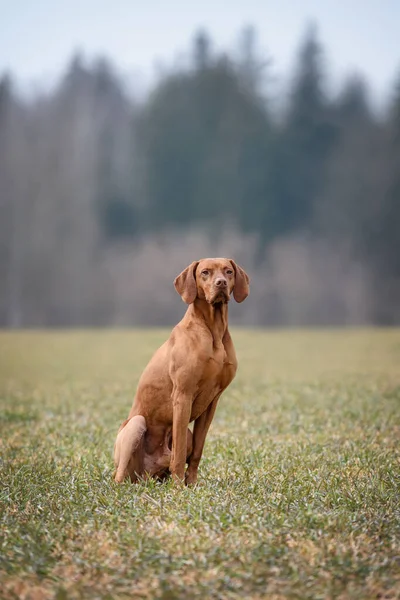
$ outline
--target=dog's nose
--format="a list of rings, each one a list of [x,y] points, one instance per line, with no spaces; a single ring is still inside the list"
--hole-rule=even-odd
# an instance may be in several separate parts
[[[224,278],[220,277],[215,280],[215,285],[218,287],[224,288],[227,287],[227,280]]]

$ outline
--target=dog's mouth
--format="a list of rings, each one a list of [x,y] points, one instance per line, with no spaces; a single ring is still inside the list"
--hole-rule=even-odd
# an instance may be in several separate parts
[[[217,292],[210,302],[210,304],[214,306],[228,303],[230,298],[228,292],[223,290]]]

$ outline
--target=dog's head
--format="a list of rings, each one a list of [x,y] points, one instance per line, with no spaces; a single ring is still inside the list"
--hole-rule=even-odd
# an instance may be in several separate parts
[[[239,303],[245,300],[249,293],[249,278],[245,271],[231,259],[221,258],[206,258],[192,263],[175,279],[174,284],[177,291],[181,296],[184,301],[188,304],[192,303],[196,298],[205,299],[209,304],[214,305],[228,302],[233,291],[234,299]]]

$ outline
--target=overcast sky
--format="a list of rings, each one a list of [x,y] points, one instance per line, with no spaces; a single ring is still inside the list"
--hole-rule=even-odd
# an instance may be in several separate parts
[[[194,32],[201,27],[209,31],[218,48],[232,48],[240,30],[244,25],[253,24],[258,31],[260,47],[268,53],[273,60],[273,73],[278,81],[287,74],[307,22],[314,20],[318,26],[320,38],[324,45],[334,84],[343,76],[355,70],[367,76],[372,88],[372,96],[379,101],[388,95],[400,70],[400,0],[198,0],[194,2],[189,0],[67,0],[56,2],[52,0],[0,0],[0,71],[10,70],[24,87],[33,82],[49,84],[58,76],[73,52],[79,48],[90,57],[101,53],[111,58],[122,72],[143,85],[154,77],[154,65],[158,62],[171,63],[180,54],[186,51]]]

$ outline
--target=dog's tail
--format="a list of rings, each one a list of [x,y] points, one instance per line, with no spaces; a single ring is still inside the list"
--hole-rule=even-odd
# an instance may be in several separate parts
[[[138,475],[143,475],[143,463],[144,447],[143,449],[144,435],[147,428],[144,416],[137,415],[123,422],[118,432],[114,448],[114,462],[116,470],[114,478],[117,483],[121,483],[129,475],[132,481],[136,480]]]

